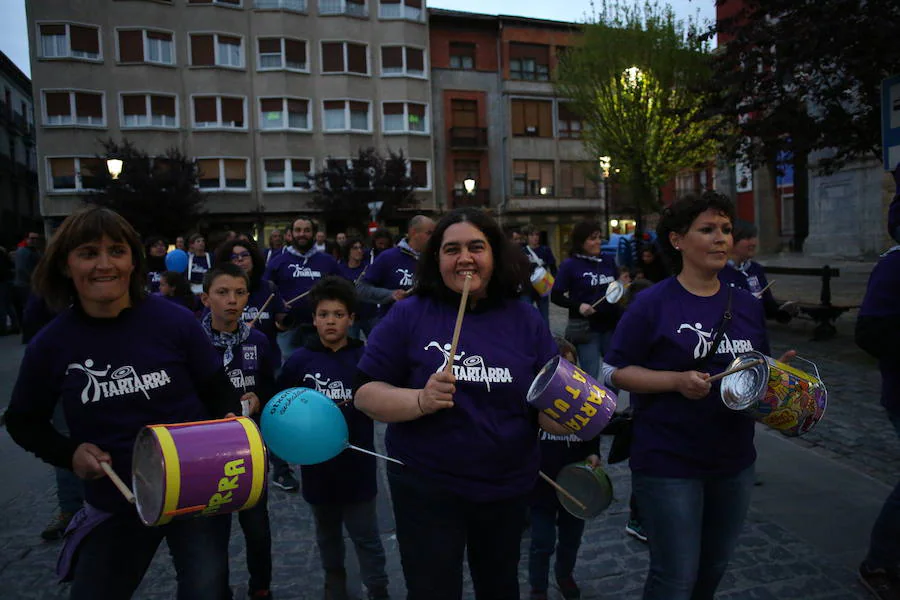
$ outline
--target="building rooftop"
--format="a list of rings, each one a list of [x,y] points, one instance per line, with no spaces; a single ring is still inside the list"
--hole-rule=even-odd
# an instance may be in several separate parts
[[[23,92],[30,98],[32,97],[32,88],[31,81],[15,64],[6,54],[0,51],[0,71],[8,78],[21,87]]]

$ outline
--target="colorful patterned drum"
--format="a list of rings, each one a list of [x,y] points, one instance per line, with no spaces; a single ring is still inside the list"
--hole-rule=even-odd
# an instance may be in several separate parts
[[[729,366],[729,370],[751,361],[762,359],[762,363],[726,377],[721,381],[721,396],[725,405],[732,410],[745,412],[757,420],[790,437],[803,435],[808,432],[823,418],[827,405],[827,392],[824,384],[821,380],[816,365],[808,361],[815,371],[815,376],[768,357],[758,352],[750,352],[737,357]]]
[[[584,510],[557,489],[557,497],[561,504],[570,514],[580,519],[588,519],[596,517],[608,508],[614,498],[612,482],[606,472],[600,467],[593,468],[586,462],[577,462],[565,466],[556,477],[556,483],[584,505]]]
[[[258,428],[251,418],[239,417],[179,424],[146,426],[139,434],[135,442],[132,466],[134,491],[138,513],[144,524],[152,526],[163,525],[180,516],[207,516],[244,510],[255,506],[264,492],[267,480],[267,452]]]
[[[592,377],[565,359],[557,355],[545,365],[532,382],[526,397],[527,402],[570,430],[580,439],[589,440],[595,437],[606,427],[616,408],[617,400],[616,395],[601,385]]]
[[[533,272],[530,277],[531,283],[535,290],[540,296],[544,297],[550,294],[555,280],[552,274],[548,270],[543,267],[538,266]]]

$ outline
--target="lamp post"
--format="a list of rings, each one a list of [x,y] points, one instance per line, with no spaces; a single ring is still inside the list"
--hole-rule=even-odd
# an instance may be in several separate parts
[[[469,202],[466,204],[470,204],[473,197],[475,193],[477,183],[473,176],[470,174],[463,182],[464,189],[466,193]]]
[[[113,180],[117,180],[122,171],[123,165],[123,160],[113,158],[106,161],[108,171]]]
[[[611,157],[607,156],[602,156],[598,158],[601,171],[601,175],[603,183],[604,197],[605,220],[607,224],[607,239],[611,238],[610,204],[609,181],[611,162]]]

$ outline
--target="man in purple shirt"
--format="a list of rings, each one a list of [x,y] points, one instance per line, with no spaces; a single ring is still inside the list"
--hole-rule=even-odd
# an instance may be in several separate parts
[[[540,243],[540,233],[533,226],[529,225],[522,229],[522,233],[528,242],[523,246],[523,250],[531,265],[531,274],[538,268],[543,268],[555,277],[557,273],[557,267],[556,260],[550,248]],[[530,300],[538,309],[545,322],[549,323],[549,308],[550,300],[549,296],[540,296],[534,290],[530,289]]]

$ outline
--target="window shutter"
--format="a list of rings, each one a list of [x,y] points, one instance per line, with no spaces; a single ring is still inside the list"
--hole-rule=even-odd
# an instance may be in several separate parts
[[[513,135],[525,135],[526,131],[525,116],[525,102],[518,100],[512,100],[512,129]]]
[[[231,180],[246,180],[246,161],[243,159],[224,159],[224,164],[225,178]]]
[[[222,112],[222,122],[234,122],[241,126],[243,125],[244,118],[243,113],[243,99],[239,98],[221,98]]]
[[[359,44],[347,43],[348,71],[356,73],[360,73],[364,74],[368,73],[367,60],[367,50],[365,45]]]
[[[90,117],[103,118],[103,113],[102,95],[97,94],[92,94],[76,92],[75,99],[76,115],[80,117]]]
[[[403,103],[393,103],[386,103],[383,105],[384,115],[403,115]]]
[[[264,162],[264,168],[267,173],[282,172],[284,171],[285,165],[284,160],[280,159],[265,159]]]
[[[295,114],[306,114],[308,111],[308,101],[306,100],[288,99],[287,103],[288,107],[288,112]]]
[[[171,42],[173,37],[171,33],[155,31],[147,31],[146,33],[148,38],[156,40],[162,40]]]
[[[195,122],[217,122],[217,117],[216,101],[215,97],[194,97],[194,118]]]
[[[405,5],[409,7],[416,8],[422,8],[422,4],[421,0],[405,0]]]
[[[457,127],[477,127],[478,123],[477,102],[469,100],[457,100],[455,99],[451,101],[452,119],[452,126]],[[512,105],[515,107],[515,103]]]
[[[199,179],[209,180],[213,179],[218,181],[219,177],[219,159],[200,159],[197,161],[198,173]],[[218,183],[214,186],[218,188]]]
[[[329,101],[324,101],[324,110],[343,110],[345,106],[345,101],[336,100]]]
[[[402,0],[380,0],[380,4],[383,5],[396,4],[400,4]]]
[[[50,36],[66,35],[66,26],[63,24],[42,24],[40,28],[41,35]],[[68,159],[57,159],[60,160],[70,160]],[[73,172],[74,175],[74,169]]]
[[[420,188],[425,188],[428,186],[427,169],[427,161],[422,161],[412,160],[410,163],[410,176],[414,183],[415,187]]]
[[[288,62],[306,63],[306,43],[298,40],[285,39],[285,54]]]
[[[191,35],[191,64],[197,66],[207,66],[214,65],[215,57],[213,35]]]
[[[537,107],[538,119],[537,125],[538,127],[538,135],[541,137],[553,137],[552,122],[552,102],[536,102]]]
[[[83,179],[84,184],[84,178],[93,178],[97,176],[97,174],[101,173],[106,170],[102,160],[101,159],[93,158],[80,158],[80,173]]]
[[[122,98],[123,113],[127,116],[140,115],[146,115],[146,100],[144,95],[123,95]]]
[[[262,38],[258,40],[258,45],[259,53],[281,53],[281,38]]]
[[[311,170],[310,160],[301,159],[291,159],[291,168],[296,178],[297,173],[308,174]]]
[[[241,45],[241,37],[228,36],[220,35],[218,38],[218,42],[222,44],[227,44],[237,46]]]
[[[554,181],[554,164],[551,162],[540,162],[540,182],[542,187],[552,188]]]
[[[322,52],[323,72],[344,72],[343,43],[327,42],[322,42]]]
[[[75,173],[75,158],[50,158],[51,174],[53,178],[62,177],[74,177]]]
[[[407,70],[422,71],[424,70],[424,50],[413,48],[406,48],[407,64]]]
[[[369,104],[365,102],[350,101],[350,112],[364,112],[368,113]]]
[[[151,114],[175,117],[176,115],[176,111],[175,98],[170,96],[151,96]]]
[[[122,62],[141,62],[144,60],[143,43],[143,36],[141,31],[137,30],[128,30],[124,31],[119,31],[119,60]]]
[[[71,50],[96,54],[99,54],[99,30],[94,28],[70,25]]]
[[[527,161],[526,164],[526,175],[529,180],[539,180],[541,172],[541,164],[536,161]]]
[[[48,116],[71,115],[70,96],[69,92],[46,92],[44,96],[45,100],[45,107]]]
[[[388,46],[386,47],[382,47],[382,68],[403,68],[403,47],[399,46]]]
[[[283,102],[281,98],[264,98],[260,100],[260,105],[262,113],[273,112],[281,112],[283,109]]]
[[[408,113],[409,117],[416,117],[421,120],[424,120],[425,116],[425,104],[408,103]]]

